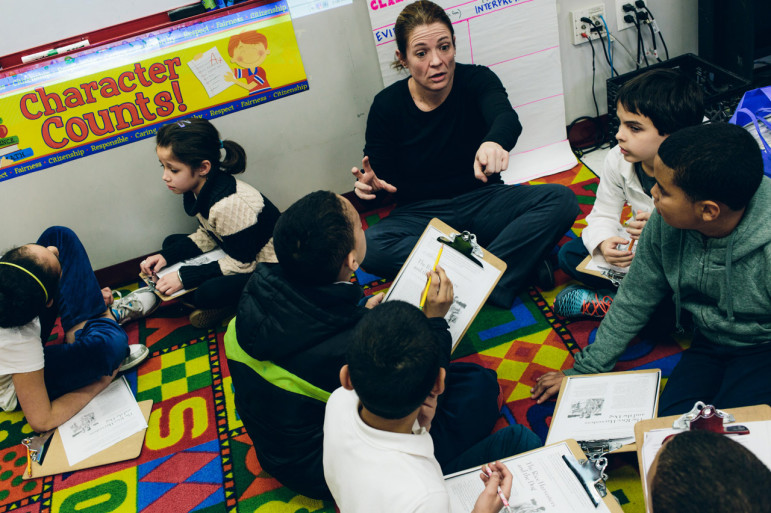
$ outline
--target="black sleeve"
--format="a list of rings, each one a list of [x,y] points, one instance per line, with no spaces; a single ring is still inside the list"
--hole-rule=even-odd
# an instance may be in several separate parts
[[[168,266],[200,255],[204,252],[194,243],[190,236],[181,238],[175,243],[168,247],[163,248],[160,253],[164,258]]]
[[[438,318],[429,318],[429,321],[434,332],[437,340],[443,350],[442,355],[442,360],[440,365],[446,369],[449,365],[450,355],[452,348],[452,337],[449,330],[449,326],[445,319],[436,317]]]
[[[384,90],[376,96],[368,114],[365,138],[364,156],[368,156],[373,170],[379,178],[386,180],[399,189],[402,179],[399,172],[399,154],[398,149],[402,145],[398,135],[401,131],[399,127],[399,118],[402,114],[403,109],[396,100],[397,96],[390,90]]]
[[[200,265],[187,265],[179,268],[179,274],[185,289],[191,289],[197,287],[207,280],[216,277],[222,276],[222,274],[218,261],[215,261]]]
[[[522,131],[522,127],[517,115],[510,103],[507,93],[498,76],[487,67],[479,66],[471,76],[469,85],[478,101],[483,116],[489,129],[482,142],[491,141],[499,144],[509,152],[513,149]]]

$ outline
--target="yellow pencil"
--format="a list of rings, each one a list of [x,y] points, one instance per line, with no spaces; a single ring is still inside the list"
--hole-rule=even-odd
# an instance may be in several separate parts
[[[426,301],[429,288],[431,284],[431,276],[428,277],[427,283],[420,299],[419,308],[423,310]],[[434,265],[431,271],[435,271],[441,257],[444,245],[442,244],[439,251]]]

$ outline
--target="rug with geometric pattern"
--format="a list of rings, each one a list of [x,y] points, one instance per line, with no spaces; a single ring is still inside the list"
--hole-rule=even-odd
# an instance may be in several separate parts
[[[31,432],[21,412],[0,413],[0,513],[10,511],[27,513],[194,512],[206,513],[227,512],[294,513],[335,512],[334,504],[299,496],[263,471],[233,404],[233,390],[223,346],[224,324],[212,330],[194,329],[187,320],[188,309],[178,302],[165,303],[149,318],[126,325],[130,343],[143,343],[152,351],[148,360],[126,376],[138,400],[154,400],[144,446],[138,459],[65,474],[25,481],[21,478],[26,466],[26,454],[20,441]],[[529,391],[538,376],[551,370],[572,367],[572,354],[591,343],[599,323],[593,321],[565,322],[553,314],[551,307],[555,296],[568,282],[567,276],[558,270],[555,290],[543,291],[533,286],[520,295],[510,311],[485,305],[452,356],[455,360],[475,362],[496,371],[505,397],[498,428],[513,422],[527,425],[544,440],[555,404],[551,401],[539,406],[529,399]],[[689,341],[670,337],[654,342],[639,337],[620,360],[616,370],[660,368],[667,377]],[[635,453],[610,457],[608,487],[621,503],[625,512],[644,512]],[[583,212],[561,243],[579,234],[593,204],[598,180],[590,170],[580,165],[571,170],[531,183],[561,183],[573,189]],[[354,277],[369,294],[388,288],[389,283],[360,271]],[[366,227],[388,214],[388,209],[362,214]],[[134,282],[120,289],[125,293],[139,286]],[[63,337],[59,328],[52,335],[53,342]]]

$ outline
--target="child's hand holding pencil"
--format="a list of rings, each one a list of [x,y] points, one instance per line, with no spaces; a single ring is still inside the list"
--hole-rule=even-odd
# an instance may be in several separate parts
[[[427,318],[438,317],[444,317],[447,313],[454,300],[454,296],[453,285],[440,265],[436,265],[435,269],[427,273],[427,284],[424,290],[421,302],[421,308]]]

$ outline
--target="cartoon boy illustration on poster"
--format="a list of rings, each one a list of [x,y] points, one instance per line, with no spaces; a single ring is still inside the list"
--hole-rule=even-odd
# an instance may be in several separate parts
[[[260,67],[270,53],[266,36],[260,33],[248,31],[240,33],[231,37],[228,44],[228,53],[231,57],[231,61],[240,67],[233,69],[233,73],[224,75],[225,80],[248,90],[250,95],[271,89],[267,79],[265,69]],[[238,79],[245,79],[244,83]]]

